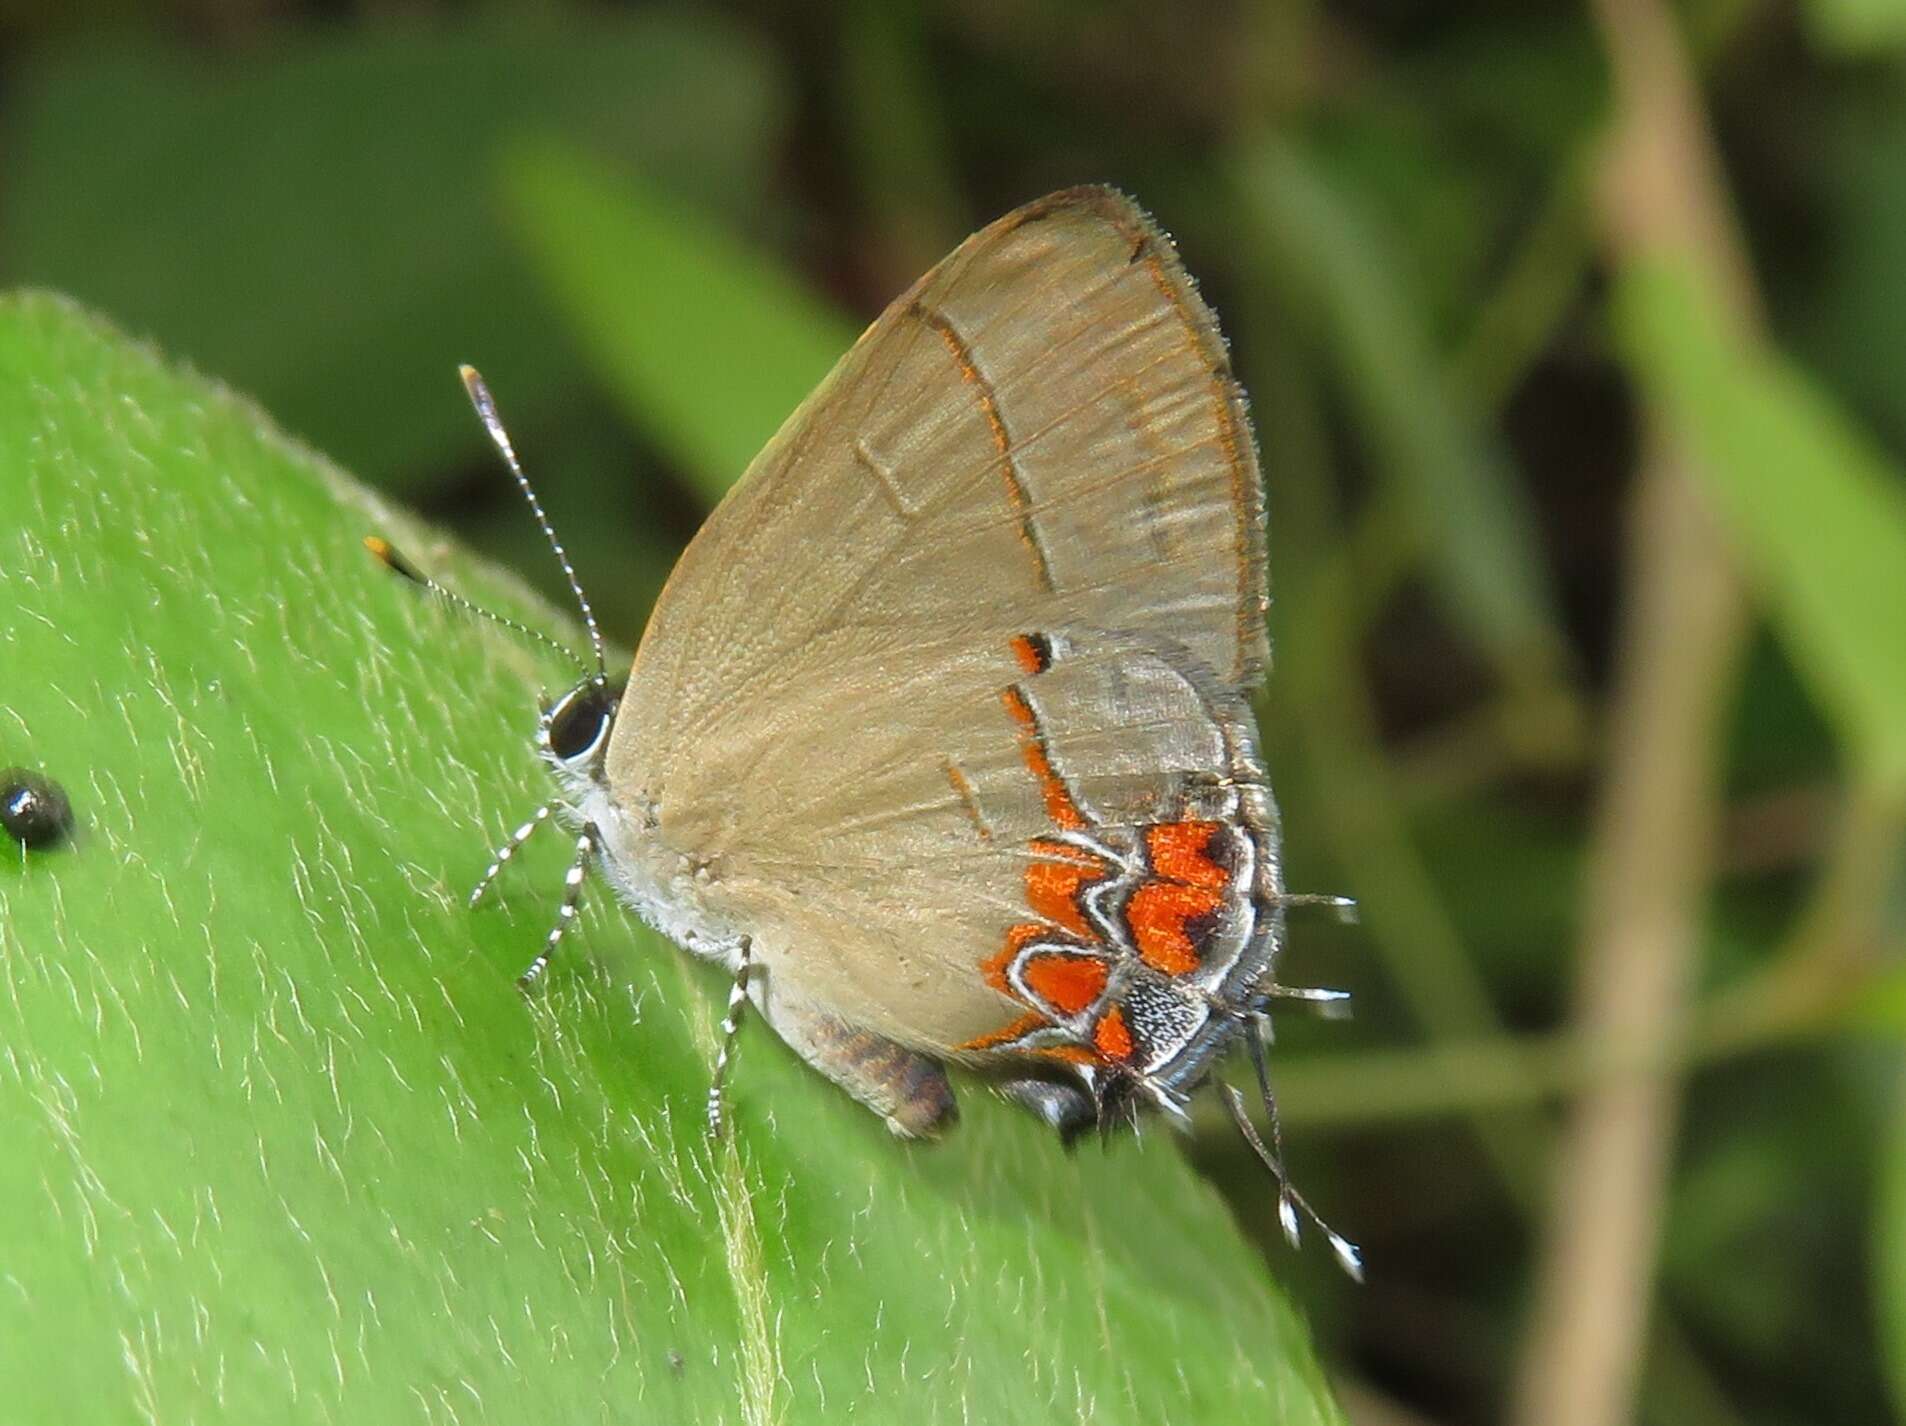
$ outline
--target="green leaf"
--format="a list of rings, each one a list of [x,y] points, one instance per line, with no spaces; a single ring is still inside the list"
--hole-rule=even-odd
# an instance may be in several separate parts
[[[651,14],[566,23],[526,17],[455,26],[376,26],[287,32],[223,65],[190,48],[82,46],[34,55],[14,78],[3,171],[8,202],[0,255],[8,280],[62,288],[264,399],[288,426],[379,481],[430,476],[483,449],[481,430],[441,392],[454,361],[480,364],[525,430],[571,412],[577,365],[496,218],[489,179],[502,136],[532,123],[574,137],[721,213],[755,212],[786,111],[785,85],[767,54],[736,29],[709,17]]]
[[[7,1137],[0,1163],[0,1364],[9,1420],[813,1422],[1336,1421],[1302,1328],[1167,1133],[1066,1155],[1034,1121],[966,1083],[965,1121],[944,1145],[907,1146],[750,1024],[733,1084],[734,1136],[712,1149],[699,1125],[722,1000],[721,977],[640,930],[598,888],[542,999],[524,1001],[510,981],[549,925],[562,838],[531,846],[485,910],[462,905],[491,844],[547,790],[524,735],[533,687],[568,675],[499,629],[464,618],[377,570],[357,542],[378,529],[467,594],[574,641],[534,599],[372,498],[219,387],[174,371],[57,298],[0,300],[0,641],[8,660],[0,761],[32,764],[65,783],[81,820],[73,847],[0,857],[0,1097]]]
[[[1772,617],[1792,659],[1864,773],[1895,789],[1906,789],[1906,488],[1899,473],[1802,370],[1740,336],[1699,282],[1665,259],[1633,266],[1621,279],[1616,312],[1630,362],[1675,431],[1692,445],[1691,470],[1706,484],[1765,595]]]
[[[738,478],[755,455],[851,344],[858,330],[764,256],[748,249],[720,224],[640,181],[555,141],[525,141],[505,154],[503,192],[515,228],[565,317],[594,357],[600,376],[638,424],[686,469],[711,504]]]

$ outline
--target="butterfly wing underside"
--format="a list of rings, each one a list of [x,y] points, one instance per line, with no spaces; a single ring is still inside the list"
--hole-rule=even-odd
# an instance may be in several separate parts
[[[1052,838],[1087,810],[1129,829],[1186,818],[1211,787],[1253,780],[1224,744],[1266,662],[1262,485],[1245,407],[1214,320],[1162,234],[1128,199],[1096,187],[1051,195],[978,232],[888,308],[773,440],[683,554],[642,641],[608,753],[609,784],[652,810],[662,839],[707,869],[705,893],[727,922],[748,927],[763,976],[756,998],[796,1050],[893,1119],[868,1075],[920,1077],[910,1058],[866,1070],[880,1046],[966,1058],[1020,1008],[998,962],[1005,935],[1030,920],[1028,865],[1068,861]]]

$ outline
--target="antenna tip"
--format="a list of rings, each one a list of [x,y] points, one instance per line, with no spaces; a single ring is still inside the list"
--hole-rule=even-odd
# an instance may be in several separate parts
[[[381,563],[394,572],[407,579],[419,584],[428,584],[427,579],[386,540],[378,536],[372,535],[364,537],[363,543],[368,552]]]

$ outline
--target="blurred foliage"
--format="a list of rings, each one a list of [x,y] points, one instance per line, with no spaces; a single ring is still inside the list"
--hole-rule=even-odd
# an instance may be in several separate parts
[[[1757,350],[1709,309],[1698,274],[1611,269],[1598,223],[1597,169],[1612,104],[1593,16],[1569,5],[953,0],[740,0],[719,6],[360,4],[259,0],[57,6],[14,0],[0,14],[9,62],[0,143],[0,270],[9,282],[57,285],[263,401],[290,429],[557,592],[558,582],[452,384],[457,360],[483,365],[558,523],[624,645],[696,518],[859,325],[969,228],[1053,186],[1106,179],[1139,196],[1175,234],[1222,317],[1253,401],[1269,479],[1277,673],[1261,710],[1298,885],[1359,895],[1363,925],[1295,922],[1287,978],[1353,988],[1354,1023],[1279,1022],[1279,1075],[1299,1180],[1372,1261],[1365,1290],[1279,1248],[1263,1179],[1222,1125],[1200,1125],[1194,1154],[1306,1304],[1353,1413],[1459,1423],[1495,1420],[1516,1367],[1559,1100],[1598,1071],[1565,1031],[1633,529],[1626,523],[1645,405],[1695,450],[1761,617],[1717,755],[1727,787],[1695,1015],[1673,1056],[1686,1072],[1638,1419],[1681,1426],[1906,1420],[1906,1112],[1899,1055],[1906,618],[1906,382],[1906,8],[1887,0],[1703,0],[1680,8],[1773,335]]]
[[[1743,556],[1762,572],[1768,603],[1797,667],[1807,674],[1821,705],[1835,715],[1862,777],[1877,781],[1895,795],[1906,794],[1906,572],[1906,491],[1882,455],[1849,426],[1804,374],[1748,354],[1689,273],[1663,269],[1633,274],[1623,298],[1634,369],[1691,438],[1701,457],[1693,467],[1709,478],[1719,504],[1735,525]]]

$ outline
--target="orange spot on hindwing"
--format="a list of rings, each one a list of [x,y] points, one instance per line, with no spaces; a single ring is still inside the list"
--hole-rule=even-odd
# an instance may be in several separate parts
[[[1025,872],[1026,897],[1031,908],[1046,920],[1083,940],[1096,940],[1096,933],[1087,921],[1081,899],[1084,889],[1105,876],[1105,867],[1089,854],[1064,843],[1036,840],[1028,845],[1033,858],[1027,865]]]
[[[1039,999],[1065,1015],[1077,1015],[1090,1007],[1104,991],[1110,974],[1105,963],[1093,957],[1050,953],[1030,955],[1019,973],[1024,985]]]
[[[1210,857],[1211,842],[1222,832],[1221,824],[1206,820],[1155,824],[1145,829],[1145,839],[1153,868],[1160,876],[1190,885],[1215,889],[1223,887],[1230,880],[1230,872]]]
[[[1012,651],[1021,668],[1029,675],[1035,675],[1044,671],[1051,665],[1052,649],[1049,640],[1042,634],[1033,633],[1016,636],[1011,642]]]
[[[1204,888],[1157,880],[1146,882],[1133,891],[1126,904],[1125,915],[1137,951],[1147,964],[1166,975],[1182,975],[1197,970],[1201,962],[1202,929],[1190,924],[1216,911],[1222,903],[1219,893]]]
[[[1212,855],[1227,832],[1221,823],[1207,821],[1159,823],[1145,829],[1144,838],[1154,876],[1133,890],[1125,905],[1125,919],[1138,955],[1155,970],[1172,977],[1199,969],[1204,944],[1212,928],[1208,919],[1224,905],[1224,894],[1232,878],[1231,869]]]
[[[982,974],[987,984],[1003,994],[1013,995],[1014,991],[1008,975],[1010,965],[1024,947],[1043,934],[1046,928],[1038,923],[1019,923],[1010,928],[1002,949],[982,963]]]
[[[1134,1051],[1133,1037],[1119,1006],[1115,1005],[1109,1007],[1093,1029],[1093,1042],[1099,1053],[1108,1060],[1123,1062],[1131,1058]]]

